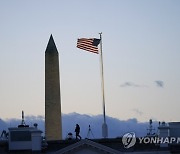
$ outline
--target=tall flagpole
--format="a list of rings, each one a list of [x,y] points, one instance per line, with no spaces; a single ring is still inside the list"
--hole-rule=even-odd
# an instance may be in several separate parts
[[[103,64],[103,60],[102,45],[102,33],[103,32],[99,33],[100,37],[100,57],[101,71],[101,78],[102,82],[101,80],[102,84],[102,94],[103,108],[103,117],[104,121],[102,125],[102,136],[105,138],[109,137],[108,136],[108,127],[106,123],[106,119],[105,108],[105,101],[104,86],[104,75]]]

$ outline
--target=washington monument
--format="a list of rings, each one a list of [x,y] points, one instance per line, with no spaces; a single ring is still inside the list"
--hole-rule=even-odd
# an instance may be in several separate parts
[[[61,112],[61,106],[60,91],[60,87],[59,68],[59,54],[52,36],[51,34],[45,53],[45,132],[46,140],[61,140],[62,138],[62,131]]]

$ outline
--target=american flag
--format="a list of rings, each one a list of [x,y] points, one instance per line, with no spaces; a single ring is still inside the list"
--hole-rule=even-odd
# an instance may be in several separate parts
[[[98,47],[97,46],[99,45],[100,41],[100,39],[92,38],[81,38],[77,40],[77,48],[78,48],[91,52],[99,54],[98,53]]]

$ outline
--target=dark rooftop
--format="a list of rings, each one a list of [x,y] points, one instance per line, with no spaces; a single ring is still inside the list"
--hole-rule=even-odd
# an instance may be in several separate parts
[[[109,138],[107,139],[91,139],[91,141],[95,142],[121,152],[141,152],[158,151],[171,151],[171,153],[180,153],[180,145],[172,145],[168,148],[160,148],[159,145],[151,144],[139,144],[138,138],[136,144],[132,147],[128,149],[125,149],[122,143],[122,139],[120,138]],[[47,148],[41,151],[43,152],[40,153],[49,153],[57,151],[62,149],[66,147],[75,143],[80,142],[77,140],[60,140],[58,141],[49,141],[47,142],[48,144]],[[33,153],[30,151],[13,151],[9,152],[8,149],[8,143],[6,142],[1,142],[0,145],[0,154],[11,153]]]

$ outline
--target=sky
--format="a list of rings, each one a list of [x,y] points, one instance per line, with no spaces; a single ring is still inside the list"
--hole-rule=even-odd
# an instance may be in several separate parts
[[[102,32],[104,69],[106,112],[107,115],[121,120],[126,120],[134,118],[141,122],[147,122],[151,118],[158,121],[179,121],[180,95],[180,72],[179,68],[180,62],[180,47],[179,43],[180,39],[180,0],[146,0],[115,0],[111,1],[105,0],[93,0],[89,1],[79,0],[56,0],[52,1],[44,0],[33,0],[29,1],[21,0],[12,1],[8,0],[5,1],[1,0],[0,3],[0,119],[13,118],[20,118],[22,109],[26,115],[34,115],[32,116],[44,115],[45,105],[45,51],[50,35],[53,35],[59,54],[60,64],[61,98],[62,113],[67,114],[75,112],[80,114],[97,115],[102,114],[102,103],[101,84],[99,55],[84,51],[76,48],[77,39],[82,37],[89,38],[99,38],[99,32]]]

